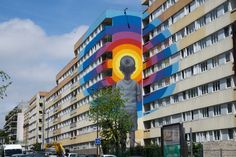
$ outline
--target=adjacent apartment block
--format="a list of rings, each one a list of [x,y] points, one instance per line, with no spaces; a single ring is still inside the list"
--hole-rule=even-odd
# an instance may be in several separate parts
[[[31,99],[24,114],[25,118],[24,121],[24,139],[25,147],[28,148],[32,148],[34,144],[38,143],[42,143],[43,139],[43,115],[44,103],[44,99],[47,93],[48,92],[40,92],[31,98]]]
[[[23,143],[23,128],[24,116],[24,112],[23,114],[26,104],[22,102],[12,110],[5,116],[5,122],[4,129],[5,131],[8,135],[9,139],[9,143],[12,144],[19,143]]]
[[[75,57],[56,75],[56,87],[52,89],[46,97],[45,110],[45,135],[44,133],[46,143],[59,142],[65,147],[81,153],[95,153],[96,149],[95,142],[97,126],[88,118],[90,102],[93,98],[93,93],[98,90],[106,86],[110,86],[114,84],[119,80],[123,78],[123,76],[119,69],[120,60],[123,56],[127,55],[131,56],[135,59],[137,68],[132,77],[135,80],[140,83],[142,82],[142,76],[141,37],[141,19],[137,13],[109,10],[101,15],[97,20],[79,40],[74,47],[74,51]]]
[[[143,50],[144,66],[143,73],[144,77],[143,82],[144,97],[143,104],[143,115],[142,119],[144,127],[144,143],[147,144],[153,143],[160,144],[160,139],[161,133],[160,128],[164,125],[175,123],[183,123],[185,130],[187,139],[189,139],[190,128],[192,128],[193,134],[193,141],[197,142],[231,140],[236,140],[236,87],[235,89],[236,79],[235,63],[236,55],[236,29],[235,25],[236,15],[236,0],[143,0],[142,4],[147,7],[143,14]]]

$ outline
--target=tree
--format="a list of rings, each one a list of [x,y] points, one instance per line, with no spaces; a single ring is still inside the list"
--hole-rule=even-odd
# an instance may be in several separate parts
[[[38,142],[34,144],[33,145],[32,149],[35,151],[41,151],[41,143],[38,143]]]
[[[122,154],[125,152],[126,148],[126,144],[127,134],[131,129],[131,123],[130,116],[127,111],[124,110],[125,102],[126,101],[121,98],[121,94],[119,90],[120,89],[113,89],[109,87],[101,90],[96,94],[96,98],[91,102],[89,118],[92,120],[97,124],[99,128],[103,128],[100,131],[100,135],[102,139],[102,144],[103,152],[106,153],[116,153],[117,155]]]
[[[1,138],[5,139],[5,143],[9,143],[9,137],[7,133],[3,130],[0,130],[0,138]]]
[[[6,91],[7,87],[12,83],[10,80],[10,76],[3,71],[0,71],[0,81],[1,79],[0,86],[0,98],[3,99],[6,95],[7,97]]]

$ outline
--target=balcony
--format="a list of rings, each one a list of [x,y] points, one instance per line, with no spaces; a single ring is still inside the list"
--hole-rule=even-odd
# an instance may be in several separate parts
[[[70,101],[72,103],[73,103],[78,99],[76,97],[72,97]]]
[[[70,124],[70,129],[75,128],[77,126],[76,123],[76,122]]]
[[[61,129],[57,129],[53,131],[53,135],[56,135],[61,134]]]
[[[76,114],[77,112],[77,110],[75,109],[71,111],[70,116],[72,116]]]
[[[61,118],[59,117],[53,120],[53,124],[57,123],[61,121]]]
[[[71,86],[70,90],[71,88],[71,92],[72,91],[77,88],[77,83],[75,83]]]

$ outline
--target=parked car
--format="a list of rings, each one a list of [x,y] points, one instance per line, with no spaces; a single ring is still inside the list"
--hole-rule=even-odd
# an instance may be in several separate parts
[[[76,153],[70,153],[69,152],[68,157],[78,157],[80,156]]]
[[[97,155],[96,154],[92,154],[90,155],[86,155],[86,157],[97,157]]]

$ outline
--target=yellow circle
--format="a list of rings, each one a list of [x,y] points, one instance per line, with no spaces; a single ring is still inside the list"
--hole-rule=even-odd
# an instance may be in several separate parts
[[[117,82],[118,81],[122,79],[123,79],[124,75],[123,74],[120,70],[120,62],[121,58],[125,56],[129,56],[133,58],[135,61],[135,70],[131,76],[131,79],[133,79],[137,81],[141,81],[140,80],[142,73],[142,61],[141,52],[141,48],[138,47],[134,45],[128,44],[125,44],[118,46],[112,50],[113,56],[112,62],[113,74],[113,80]]]

